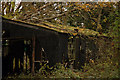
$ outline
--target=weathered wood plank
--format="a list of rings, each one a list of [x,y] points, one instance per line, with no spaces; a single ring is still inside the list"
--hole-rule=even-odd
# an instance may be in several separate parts
[[[35,71],[34,69],[35,67],[35,62],[34,64],[35,58],[35,37],[34,35],[32,39],[33,43],[33,47],[32,60],[32,71],[33,75]]]

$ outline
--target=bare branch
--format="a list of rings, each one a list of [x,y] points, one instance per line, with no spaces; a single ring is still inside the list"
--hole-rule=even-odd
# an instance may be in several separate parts
[[[51,5],[55,3],[52,2],[50,3],[49,3],[45,5],[34,11],[34,13],[39,11],[43,9],[43,8],[47,8],[46,7]],[[33,13],[31,13],[27,15],[27,17],[31,16]]]
[[[43,8],[47,8],[46,7],[51,5],[55,3],[52,2],[50,3],[49,3],[41,7],[39,7],[41,8],[36,10],[39,11],[43,9]]]
[[[79,12],[84,19],[87,20],[89,20],[83,15],[82,14],[79,10]]]
[[[2,2],[2,14],[4,17],[4,11],[6,7],[7,7],[9,3],[7,2],[8,3]]]
[[[12,6],[11,12],[9,13],[13,13],[14,11],[15,6],[15,2],[11,2]]]
[[[71,12],[77,10],[75,8],[69,11],[58,15],[53,17],[47,18],[46,18],[43,20],[48,20],[55,19],[55,18],[63,16]]]
[[[18,11],[21,6],[21,1],[20,3],[16,9],[15,11],[16,13],[17,9]]]

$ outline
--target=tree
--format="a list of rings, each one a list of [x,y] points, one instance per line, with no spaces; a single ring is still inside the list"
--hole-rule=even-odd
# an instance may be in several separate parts
[[[81,23],[84,23],[86,27],[86,28],[93,29],[93,30],[106,32],[110,25],[109,24],[109,14],[114,13],[116,5],[114,4],[116,3],[104,2],[97,2],[99,3],[91,2],[61,2],[42,2],[20,2],[20,5],[19,3],[16,9],[15,6],[15,2],[2,2],[2,12],[3,16],[10,17],[8,18],[15,19],[15,18],[17,19],[30,22],[38,23],[43,21],[47,21],[50,22],[64,25],[77,26],[81,26]]]

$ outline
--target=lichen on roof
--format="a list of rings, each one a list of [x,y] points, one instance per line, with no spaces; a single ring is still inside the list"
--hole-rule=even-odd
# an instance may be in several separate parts
[[[30,24],[37,26],[46,28],[52,30],[62,33],[72,34],[74,36],[78,34],[89,36],[89,35],[96,36],[106,36],[102,34],[103,35],[99,34],[99,32],[93,30],[87,29],[76,27],[63,25],[57,24],[53,23],[55,24],[48,22],[44,22],[36,23],[28,21],[17,20],[15,19],[11,19],[4,17],[5,18],[11,20],[20,22]],[[78,29],[78,32],[75,31],[75,29]]]

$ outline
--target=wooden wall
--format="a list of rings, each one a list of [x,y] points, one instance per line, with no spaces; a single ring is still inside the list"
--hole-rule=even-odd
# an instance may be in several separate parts
[[[39,65],[42,58],[41,55],[43,55],[47,58],[44,59],[47,60],[50,67],[51,66],[52,66],[59,62],[62,62],[63,56],[63,54],[66,59],[67,55],[67,47],[68,35],[66,34],[59,33],[55,31],[43,28],[36,26],[31,25],[22,23],[21,22],[17,22],[9,20],[4,20],[3,18],[3,31],[5,31],[5,34],[3,36],[3,41],[6,40],[18,40],[18,42],[21,38],[22,39],[24,46],[23,44],[23,48],[21,48],[23,52],[19,52],[19,53],[16,51],[18,49],[16,48],[13,49],[17,49],[12,51],[11,55],[9,52],[9,55],[13,57],[13,55],[14,57],[16,53],[17,54],[16,57],[21,55],[25,55],[23,54],[26,53],[26,55],[30,55],[28,56],[30,60],[30,66],[32,69],[33,65],[32,66],[33,62],[35,65],[34,64],[34,69],[38,69],[37,70],[41,67]],[[34,41],[32,40],[34,36],[35,40],[35,51],[34,62],[33,61],[32,56],[33,58],[33,45]],[[30,45],[27,45],[23,42],[26,41],[29,40],[31,41]],[[20,42],[18,46],[22,44],[23,43],[21,43]],[[3,65],[4,63],[6,59],[4,60],[3,61]],[[4,66],[8,65],[7,62]],[[16,44],[15,41],[13,44],[17,45]],[[27,51],[23,49],[27,48]],[[27,46],[31,46],[32,47],[27,47]],[[12,53],[15,52],[15,54]],[[19,47],[17,48],[19,49]]]

